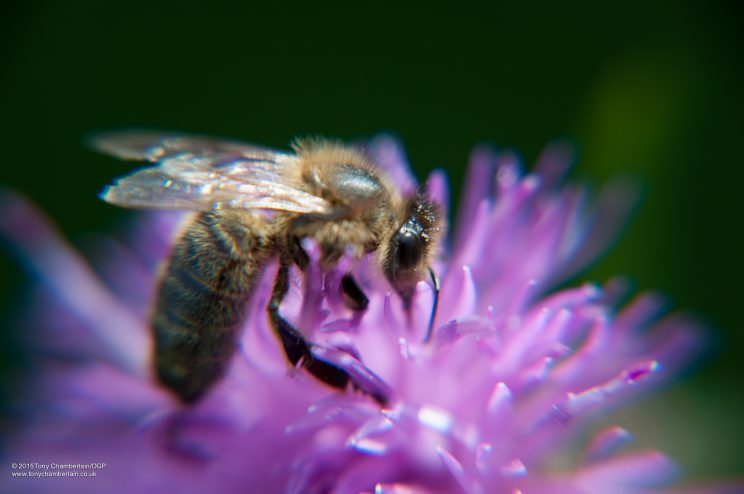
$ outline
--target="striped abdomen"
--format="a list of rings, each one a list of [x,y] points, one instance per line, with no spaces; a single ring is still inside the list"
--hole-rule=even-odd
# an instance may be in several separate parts
[[[197,399],[224,373],[235,350],[239,327],[244,319],[246,302],[260,274],[268,253],[268,242],[264,219],[240,211],[215,210],[201,213],[177,242],[160,283],[153,319],[157,373],[161,382],[173,390],[187,403]]]

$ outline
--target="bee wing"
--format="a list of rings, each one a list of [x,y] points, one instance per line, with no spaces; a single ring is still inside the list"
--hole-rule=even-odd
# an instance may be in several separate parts
[[[124,159],[146,160],[156,163],[119,179],[103,190],[101,197],[108,202],[127,207],[166,209],[204,210],[214,208],[268,209],[304,213],[330,213],[331,205],[323,199],[300,189],[296,181],[296,170],[299,160],[296,155],[235,142],[204,137],[162,134],[147,132],[127,132],[102,135],[93,140],[93,146],[102,151]]]

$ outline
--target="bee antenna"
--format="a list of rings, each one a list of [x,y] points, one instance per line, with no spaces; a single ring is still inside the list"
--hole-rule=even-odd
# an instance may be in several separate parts
[[[428,270],[432,282],[434,294],[432,309],[429,323],[427,331],[424,339],[424,343],[428,343],[431,338],[437,310],[439,301],[440,283],[439,279],[436,274],[430,266]]]

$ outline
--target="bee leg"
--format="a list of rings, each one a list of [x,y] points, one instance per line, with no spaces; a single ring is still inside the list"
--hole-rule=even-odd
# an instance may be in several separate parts
[[[292,259],[297,266],[304,272],[309,264],[309,257],[307,253],[304,249],[301,244],[301,239],[296,236],[292,236],[287,243],[289,254]]]
[[[369,303],[369,299],[356,281],[351,273],[347,273],[341,280],[341,288],[344,296],[344,300],[349,308],[356,311],[362,311],[366,309]]]
[[[288,360],[295,366],[301,361],[304,368],[319,380],[334,388],[345,389],[350,381],[350,377],[346,371],[328,362],[318,359],[312,354],[310,345],[300,332],[295,328],[279,314],[280,305],[289,288],[289,265],[282,262],[278,271],[268,309],[271,326],[281,342]]]

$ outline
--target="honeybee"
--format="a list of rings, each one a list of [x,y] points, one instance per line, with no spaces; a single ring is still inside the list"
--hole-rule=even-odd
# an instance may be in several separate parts
[[[430,335],[438,299],[439,284],[431,266],[443,227],[441,207],[419,193],[403,193],[377,164],[357,149],[329,140],[298,140],[293,146],[294,154],[245,144],[203,137],[130,132],[101,135],[92,142],[99,150],[123,159],[145,160],[156,163],[118,179],[100,193],[103,200],[124,207],[198,211],[196,217],[176,242],[159,281],[151,323],[155,340],[155,365],[159,381],[187,404],[199,400],[224,373],[237,345],[238,330],[245,317],[245,305],[268,261],[278,257],[279,265],[267,311],[269,322],[292,366],[300,366],[325,384],[344,390],[350,385],[364,391],[343,368],[313,355],[311,342],[280,314],[280,305],[288,291],[288,270],[293,263],[303,271],[310,261],[302,246],[303,238],[315,239],[320,249],[320,264],[325,269],[333,267],[344,253],[351,252],[357,259],[373,251],[380,269],[402,300],[409,315],[415,286],[428,273],[436,291],[426,340]],[[350,272],[342,278],[341,289],[351,310],[365,311],[369,300]],[[388,397],[377,394],[372,397],[383,405]]]

